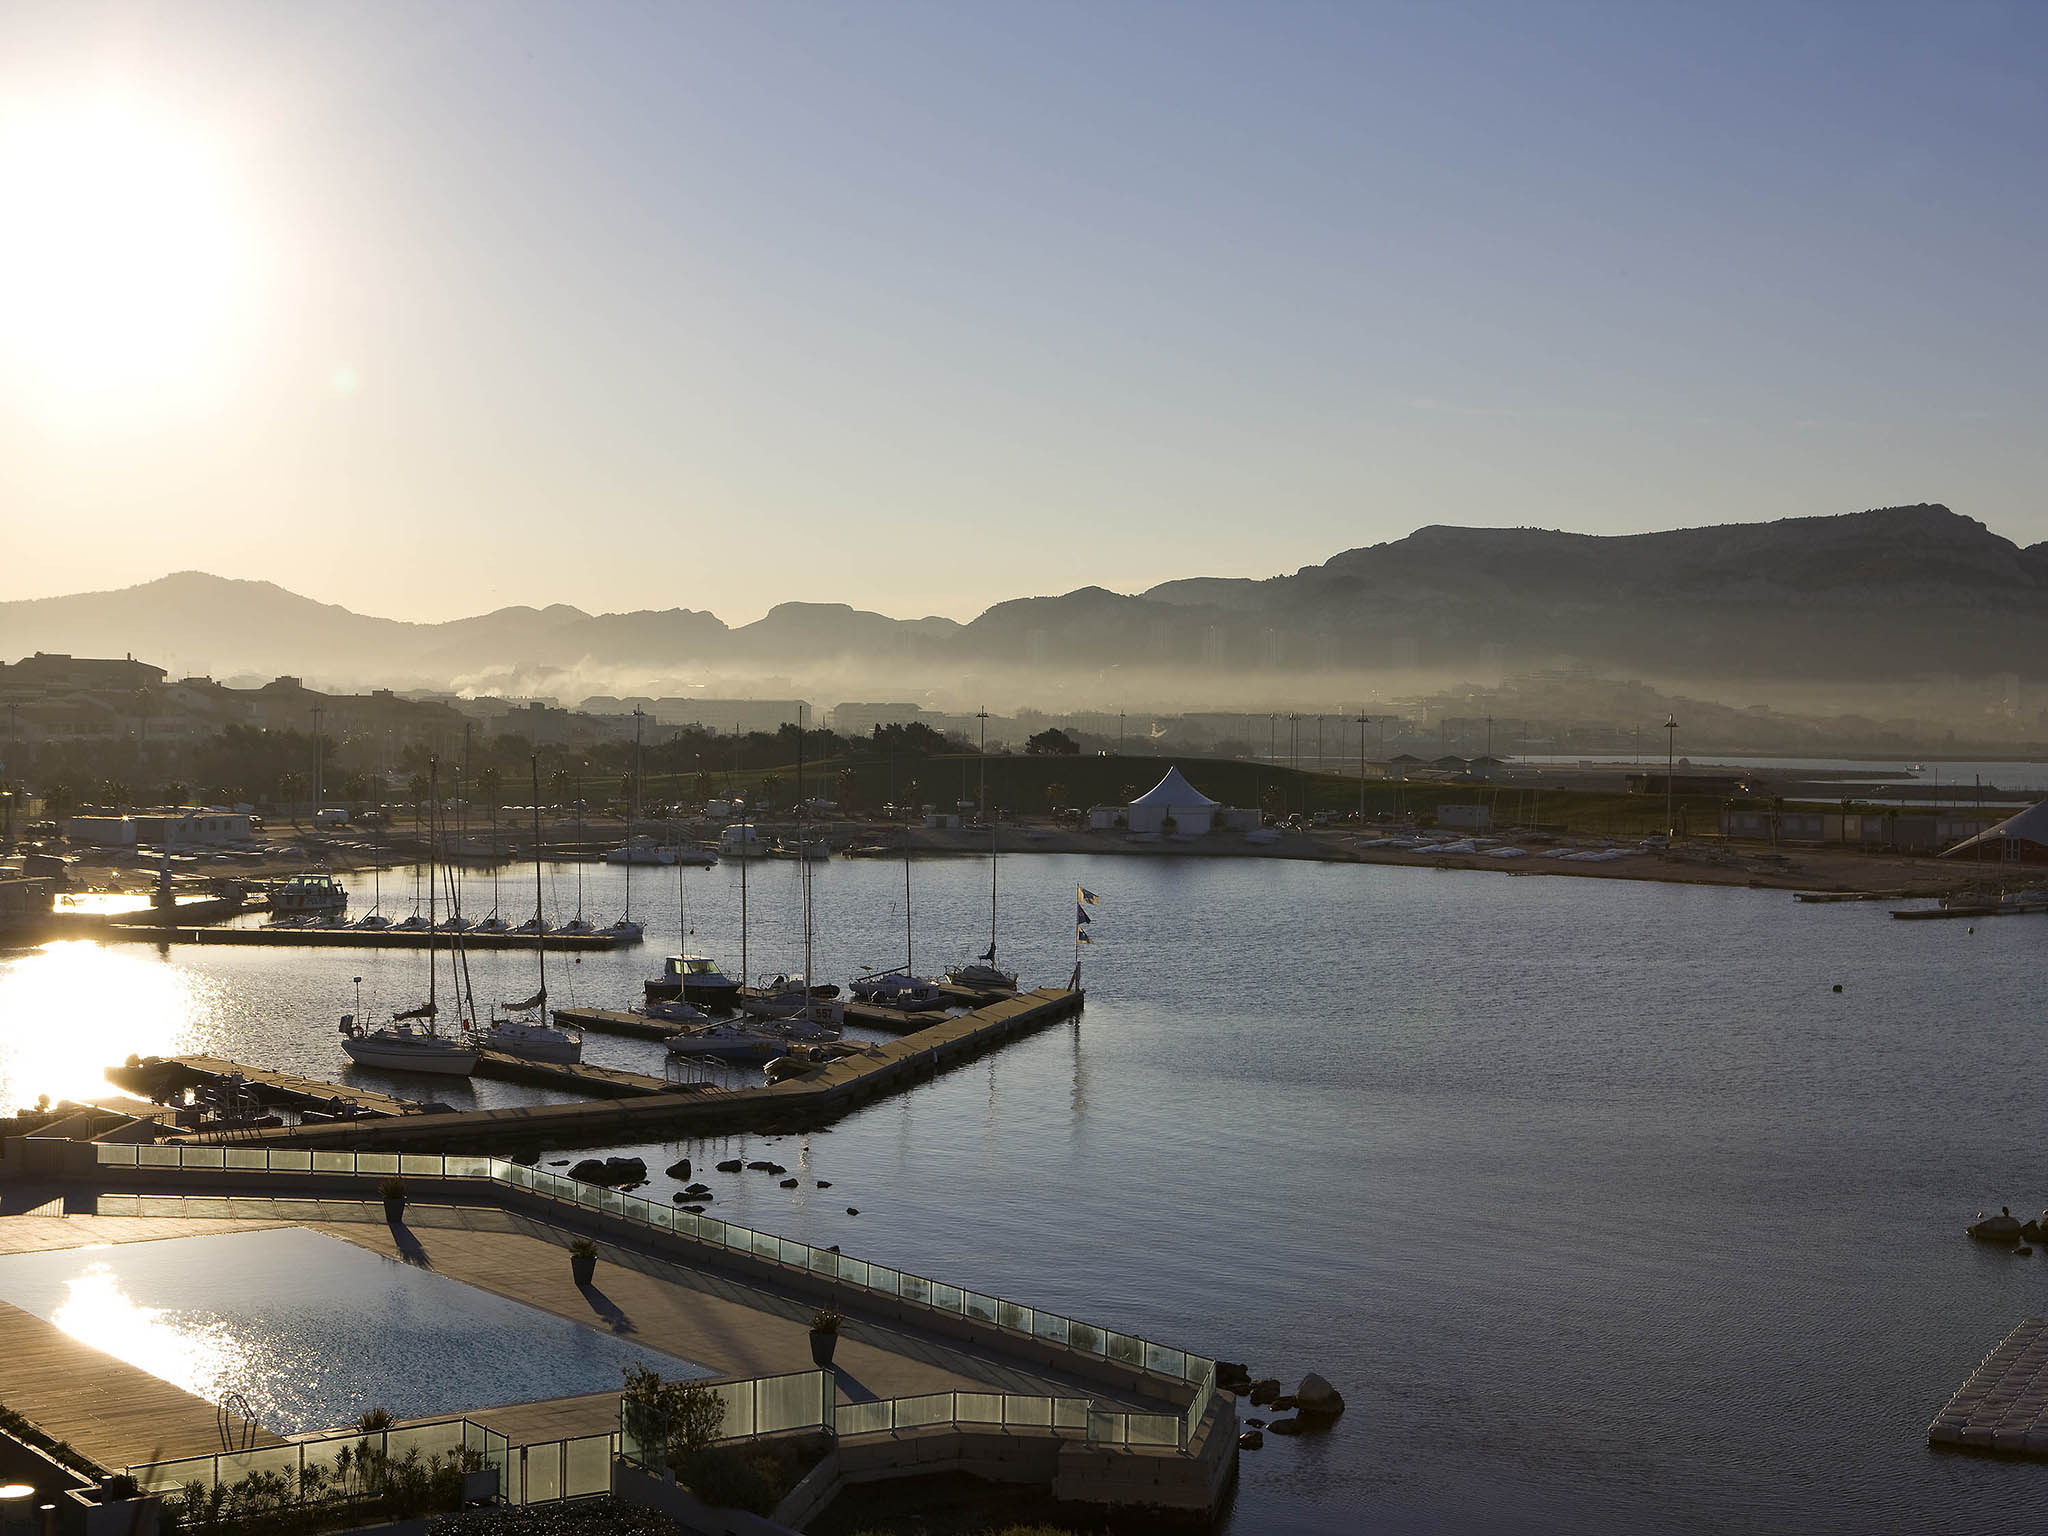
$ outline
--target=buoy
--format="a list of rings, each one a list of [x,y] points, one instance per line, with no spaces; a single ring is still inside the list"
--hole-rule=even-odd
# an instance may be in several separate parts
[[[1832,987],[1833,992],[1838,994],[1843,992],[1843,986],[1840,984],[1834,984],[1833,989]]]

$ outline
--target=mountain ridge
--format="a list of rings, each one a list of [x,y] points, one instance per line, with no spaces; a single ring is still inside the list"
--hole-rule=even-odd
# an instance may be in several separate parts
[[[1283,672],[1429,667],[1590,665],[1681,677],[1708,665],[1732,675],[1880,678],[1889,673],[2040,672],[2048,640],[2048,542],[2024,547],[1939,504],[1922,503],[1844,514],[1611,535],[1540,529],[1426,525],[1399,539],[1349,549],[1285,575],[1181,578],[1126,595],[1096,585],[1000,601],[964,624],[946,618],[898,619],[834,602],[786,602],[744,626],[689,608],[592,614],[570,605],[515,605],[436,624],[384,618],[304,597],[276,583],[180,570],[130,588],[0,602],[0,653],[131,654],[222,675],[290,673],[345,683],[494,691],[536,671],[711,673],[734,679],[829,670],[846,685],[965,670],[1104,667]]]

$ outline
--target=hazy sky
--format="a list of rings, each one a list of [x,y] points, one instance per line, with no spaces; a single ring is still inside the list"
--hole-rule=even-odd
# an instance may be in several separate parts
[[[789,597],[964,617],[1006,596],[1201,574],[1272,574],[1436,521],[1623,531],[1941,500],[2026,543],[2042,539],[2048,9],[2036,4],[1210,4],[314,3],[9,4],[0,8],[0,599],[123,585],[184,567],[266,579],[371,613],[435,619],[516,602],[709,609],[740,622]]]

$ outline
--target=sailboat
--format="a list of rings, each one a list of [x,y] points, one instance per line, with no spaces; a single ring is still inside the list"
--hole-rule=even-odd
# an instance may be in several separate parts
[[[1016,991],[1017,974],[1000,969],[997,963],[997,881],[998,859],[996,817],[987,811],[991,837],[991,914],[990,941],[987,950],[974,960],[949,967],[945,973],[948,980],[960,987],[983,991],[995,990]]]
[[[352,927],[362,931],[382,931],[391,927],[391,921],[381,914],[381,867],[373,867],[373,905],[369,912],[355,922]]]
[[[528,1013],[530,1017],[521,1020],[494,1015],[480,1040],[486,1048],[530,1060],[569,1063],[581,1062],[582,1036],[548,1022],[544,942],[536,941],[538,991],[528,999],[503,1004],[509,1010]],[[541,881],[537,755],[532,760],[535,845],[534,866],[537,912],[541,901]]]
[[[771,1022],[778,1032],[792,1040],[838,1040],[844,1020],[844,1004],[836,999],[837,987],[812,987],[814,934],[813,871],[810,859],[804,856],[806,827],[799,818],[797,836],[804,950],[804,971],[799,976],[779,975],[753,993],[741,992],[738,1007],[755,1018]],[[802,705],[798,705],[797,782],[802,785],[804,726]]]
[[[356,1064],[399,1071],[467,1077],[476,1068],[478,1050],[462,1041],[439,1036],[434,1027],[438,1012],[436,959],[434,949],[434,841],[430,824],[428,843],[428,998],[422,1005],[393,1015],[390,1024],[365,1029],[351,1013],[341,1017],[342,1050]],[[436,780],[436,762],[429,758],[430,784]]]
[[[633,860],[629,857],[625,862],[625,883],[624,910],[621,917],[603,931],[616,941],[630,943],[641,941],[644,935],[643,925],[630,919]],[[642,711],[636,707],[634,713],[636,724],[632,794],[627,827],[629,848],[632,843],[632,829],[639,819],[642,775],[641,736]]]
[[[577,867],[577,902],[575,918],[549,931],[553,935],[571,937],[594,935],[599,931],[583,917],[583,889],[582,864],[579,859]]]
[[[878,971],[872,970],[852,979],[849,989],[855,997],[864,1002],[905,1012],[931,1011],[945,1007],[948,1001],[943,990],[936,981],[915,976],[914,970],[909,839],[906,835],[903,839],[904,865],[904,910],[906,930],[906,959],[902,966]]]

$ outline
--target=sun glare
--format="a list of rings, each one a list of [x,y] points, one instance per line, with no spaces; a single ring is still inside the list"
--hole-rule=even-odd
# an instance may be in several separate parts
[[[19,107],[0,111],[0,347],[0,364],[16,387],[55,403],[109,403],[126,398],[169,404],[203,390],[233,328],[250,261],[248,233],[219,153],[205,141],[119,101]]]

